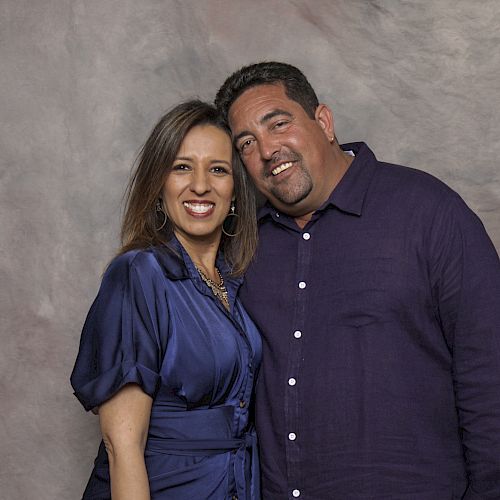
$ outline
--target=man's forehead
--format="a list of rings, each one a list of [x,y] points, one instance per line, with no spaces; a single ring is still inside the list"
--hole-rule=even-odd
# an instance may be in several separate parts
[[[284,85],[280,82],[274,83],[266,83],[254,85],[246,89],[235,99],[230,108],[230,110],[243,101],[259,101],[263,99],[267,99],[272,98],[290,100],[287,95]]]
[[[292,109],[296,103],[288,97],[282,84],[262,84],[248,88],[240,95],[235,100],[230,107],[228,115],[230,125],[233,127],[240,121],[253,120],[261,121],[273,115],[281,113],[292,114]]]

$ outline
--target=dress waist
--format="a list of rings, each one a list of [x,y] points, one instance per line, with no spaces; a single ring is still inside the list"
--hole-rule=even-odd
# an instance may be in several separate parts
[[[202,441],[213,440],[220,441],[238,439],[241,437],[235,432],[235,422],[234,407],[230,406],[223,406],[213,408],[189,410],[185,411],[174,411],[160,407],[153,407],[151,412],[148,436],[158,446],[157,440],[168,441],[178,440],[183,441],[190,441],[195,440]]]
[[[213,408],[184,411],[165,411],[160,408],[154,408],[151,413],[149,432],[146,448],[146,452],[157,453],[173,453],[183,455],[212,455],[227,452],[254,448],[256,444],[255,432],[251,429],[241,435],[235,435],[233,430],[234,422],[234,409],[231,405]]]
[[[233,452],[233,464],[234,476],[239,498],[253,500],[258,500],[260,488],[259,479],[259,465],[256,433],[252,427],[241,435],[235,435],[233,430],[234,424],[234,408],[230,406],[214,408],[176,412],[164,411],[160,408],[152,408],[149,432],[145,453],[149,455],[160,454],[168,454],[198,456],[215,455],[229,452]]]
[[[256,500],[260,498],[259,464],[256,433],[252,427],[240,435],[234,435],[234,407],[226,406],[207,409],[180,411],[163,410],[159,408],[153,408],[151,413],[149,433],[145,449],[145,455],[150,457],[156,455],[167,454],[191,456],[205,456],[233,452],[231,460],[238,496],[242,500]],[[96,463],[107,461],[106,452],[102,443]]]
[[[173,453],[179,455],[210,455],[245,449],[253,449],[256,445],[255,432],[252,430],[245,433],[241,438],[227,439],[192,439],[186,440],[180,439],[148,438],[146,446],[146,451],[157,453]]]

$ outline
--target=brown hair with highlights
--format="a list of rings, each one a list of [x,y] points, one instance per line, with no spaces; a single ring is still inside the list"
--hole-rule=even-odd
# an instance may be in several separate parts
[[[224,131],[230,136],[229,128],[218,110],[213,106],[198,100],[191,100],[178,105],[161,117],[143,146],[138,157],[125,194],[125,208],[121,231],[122,246],[119,254],[134,249],[144,249],[152,246],[167,245],[173,234],[173,229],[169,219],[161,230],[157,229],[163,224],[163,215],[156,211],[156,205],[161,196],[164,183],[184,138],[193,127],[200,125],[212,125]],[[236,212],[239,217],[229,217],[236,220],[224,226],[226,232],[237,235],[233,237],[222,235],[220,247],[234,276],[242,275],[252,259],[257,245],[256,209],[255,192],[237,154],[233,152],[233,165],[234,191]]]

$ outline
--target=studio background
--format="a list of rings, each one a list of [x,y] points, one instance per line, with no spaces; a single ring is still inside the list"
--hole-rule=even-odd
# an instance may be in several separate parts
[[[135,156],[157,118],[178,101],[194,97],[211,100],[227,75],[242,65],[263,60],[281,60],[299,66],[309,78],[321,100],[333,108],[339,142],[366,141],[380,159],[429,171],[453,187],[480,216],[495,244],[500,249],[500,176],[497,162],[500,155],[500,3],[496,0],[308,0],[163,0],[0,0],[0,319],[1,323],[0,372],[0,495],[2,499],[80,499],[99,441],[97,416],[86,414],[74,397],[68,380],[77,352],[81,326],[98,287],[104,267],[117,249],[122,195]]]

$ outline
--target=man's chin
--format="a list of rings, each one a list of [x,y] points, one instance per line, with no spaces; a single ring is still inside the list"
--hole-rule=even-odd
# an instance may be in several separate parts
[[[271,191],[272,198],[270,200],[273,204],[285,207],[282,211],[287,213],[286,207],[292,210],[308,197],[312,189],[312,186],[310,189],[299,191],[301,192],[282,192],[275,190]]]

